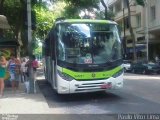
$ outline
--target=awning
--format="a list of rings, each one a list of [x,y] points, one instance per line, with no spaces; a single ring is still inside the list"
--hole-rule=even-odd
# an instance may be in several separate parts
[[[140,46],[136,46],[136,52],[139,52],[145,50],[146,46],[144,45],[138,45]],[[133,47],[131,48],[127,48],[126,51],[128,53],[133,53]]]
[[[8,23],[6,16],[2,15],[0,15],[0,28],[3,29],[10,29],[10,25]]]
[[[4,37],[0,36],[0,46],[5,46],[10,45],[8,46],[13,45],[19,46],[19,43],[14,39]]]

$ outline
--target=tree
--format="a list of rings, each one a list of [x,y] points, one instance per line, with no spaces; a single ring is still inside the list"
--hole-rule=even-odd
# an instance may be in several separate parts
[[[49,11],[48,8],[44,8],[46,7],[39,5],[41,4],[38,4],[34,6],[34,10],[36,13],[36,28],[33,33],[34,33],[33,35],[34,37],[39,39],[41,40],[45,39],[45,36],[47,33],[51,28],[53,24],[54,19],[54,15],[53,12]]]
[[[64,16],[68,18],[80,18],[79,14],[83,11],[85,14],[87,10],[87,12],[93,12],[95,7],[95,9],[99,9],[99,6],[100,0],[64,0],[67,4],[65,8]]]
[[[131,16],[130,3],[129,5],[130,0],[126,0],[128,12],[128,20],[130,33],[133,40],[133,57],[135,62],[137,60],[136,49],[136,38],[134,33],[133,30],[131,23]],[[137,4],[143,6],[144,6],[144,0],[136,0]]]
[[[128,10],[128,20],[130,33],[133,40],[133,58],[135,62],[137,60],[136,51],[136,44],[135,46],[136,40],[133,30],[131,23],[131,12],[129,2],[129,0],[126,0],[126,2]]]
[[[0,14],[4,13],[3,12],[3,8],[4,2],[6,0],[0,0]]]
[[[144,0],[136,0],[136,3],[139,5],[144,6],[145,5]]]
[[[18,39],[18,34],[21,28],[23,23],[22,24],[23,20],[23,12],[24,6],[22,6],[22,4],[18,1],[14,1],[14,2],[11,0],[6,0],[4,3],[4,15],[5,13],[11,26],[11,28],[14,33],[16,39]]]
[[[34,53],[35,55],[40,57],[42,54],[42,46],[38,46],[34,51]]]
[[[106,4],[105,4],[104,0],[101,0],[101,3],[105,9],[105,19],[108,19],[108,15],[107,12],[108,14],[108,9]]]
[[[37,38],[42,40],[51,28],[56,18],[59,17],[63,16],[69,18],[79,18],[79,12],[88,10],[86,11],[94,12],[94,8],[99,9],[99,6],[100,0],[54,0],[50,0],[52,4],[52,6],[48,8],[48,5],[46,5],[49,1],[45,2],[47,1],[39,0],[39,2],[34,2],[38,0],[32,0],[32,3],[34,3],[34,5],[32,5],[33,11],[35,11],[36,15],[36,29],[34,30],[33,31],[34,40],[37,40]],[[22,47],[23,52],[21,53],[25,54],[27,50],[26,44],[28,44],[27,41],[27,34],[25,25],[26,25],[27,21],[25,20],[27,16],[28,15],[24,16],[26,13],[26,0],[0,0],[0,13],[6,15],[7,18],[11,27],[11,30],[6,34],[9,36],[11,36],[18,41],[23,44],[23,49]],[[53,7],[52,8],[52,9],[49,8]]]
[[[113,20],[114,16],[114,13],[108,9],[108,4],[107,4],[109,0],[108,1],[106,0],[107,1],[101,0],[100,1],[101,4],[104,8],[104,10],[96,11],[96,18],[100,19]]]
[[[27,45],[25,44],[28,44],[27,39],[27,13],[26,0],[0,0],[0,13],[6,16],[11,27],[11,29],[7,32],[3,33],[5,37],[6,36],[9,36],[13,38],[11,39],[14,39],[20,43],[22,43],[23,46],[20,47],[22,48],[21,50],[23,54],[26,54],[27,52]],[[32,24],[34,20],[34,26],[37,26],[38,26],[38,32],[35,32],[35,29],[33,33],[38,34],[35,36],[41,36],[42,38],[42,31],[43,33],[46,32],[49,28],[50,30],[49,24],[51,27],[53,23],[53,21],[48,21],[49,25],[39,24],[39,23],[43,23],[47,20],[49,20],[50,16],[53,16],[48,12],[46,3],[41,1],[37,3],[36,0],[32,0],[32,15],[35,13],[35,11],[37,15],[37,12],[34,6],[36,5],[43,9],[39,13],[36,17],[36,19],[32,16],[32,20]],[[43,20],[38,21],[37,25],[36,24],[35,20],[40,18]],[[34,38],[33,42],[35,40]],[[46,13],[46,17],[45,15]],[[35,41],[34,43],[36,43]],[[34,46],[36,46],[35,44]],[[45,18],[47,19],[44,19]],[[33,27],[33,24],[32,25]]]
[[[65,2],[61,1],[55,1],[55,2],[49,5],[49,7],[46,7],[45,3],[42,2],[35,5],[34,8],[34,9],[36,13],[36,21],[37,23],[35,32],[34,30],[34,35],[36,39],[40,40],[44,40],[46,36],[54,24],[56,18],[60,17],[64,14],[62,14],[64,11],[64,7],[66,6]]]
[[[11,27],[12,28],[7,31],[8,32],[3,33],[3,36],[10,37],[10,39],[15,39],[20,45],[25,44],[25,39],[22,39],[27,37],[23,37],[23,36],[25,32],[24,33],[24,28],[23,26],[25,21],[24,18],[25,4],[25,0],[1,0],[0,3],[0,13],[6,16],[9,23]]]

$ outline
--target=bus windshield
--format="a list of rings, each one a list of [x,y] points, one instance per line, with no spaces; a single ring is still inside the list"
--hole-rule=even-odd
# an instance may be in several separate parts
[[[70,63],[83,64],[103,64],[109,62],[115,61],[121,59],[122,59],[122,54],[120,37],[119,36],[117,26],[116,24],[93,23],[64,23],[62,24],[58,24],[57,27],[57,31],[58,29],[57,35],[58,39],[57,40],[57,54],[58,60]]]

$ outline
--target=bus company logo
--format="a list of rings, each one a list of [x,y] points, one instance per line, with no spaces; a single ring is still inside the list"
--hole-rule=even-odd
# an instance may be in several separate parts
[[[94,73],[92,73],[92,78],[95,78],[96,76],[96,74]]]

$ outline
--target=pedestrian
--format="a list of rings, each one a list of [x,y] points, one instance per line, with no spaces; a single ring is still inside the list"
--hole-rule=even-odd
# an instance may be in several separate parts
[[[38,61],[37,62],[36,58],[33,54],[32,59],[32,65],[31,65],[33,69],[33,73],[34,87],[34,93],[36,93],[36,82],[37,70],[38,66],[39,68]]]
[[[39,67],[38,62],[36,59],[36,58],[34,55],[30,58],[32,59],[29,59],[26,63],[27,69],[28,67],[27,72],[27,77],[28,79],[32,79],[33,77],[34,85],[34,93],[36,93],[36,83],[37,69]],[[28,86],[28,82],[29,81],[25,82],[26,89],[28,89],[29,85]]]
[[[16,92],[14,91],[18,90],[20,78],[20,62],[17,58],[16,59],[14,55],[11,55],[11,58],[8,63],[8,70],[10,74],[10,79],[12,87],[13,92]]]
[[[26,80],[27,75],[26,77],[27,72],[26,59],[24,58],[22,59],[21,68],[21,72],[22,78],[22,82],[25,82]]]
[[[33,73],[33,77],[35,81],[37,74],[38,62],[36,59],[36,58],[33,54],[32,60],[33,58],[32,63]]]
[[[19,58],[16,58],[15,60],[16,64],[15,71],[16,80],[16,84],[15,85],[17,86],[15,86],[17,90],[19,89],[19,85],[21,78],[21,69],[20,71],[21,66],[21,62]]]
[[[31,77],[30,79],[31,75],[30,77],[30,72],[31,72],[29,68],[30,68],[31,64],[31,60],[29,59],[28,59],[25,65],[26,69],[26,73],[25,74],[26,78],[24,83],[25,87],[25,92],[28,93],[29,93],[30,87],[30,82],[29,84]]]
[[[4,89],[5,84],[4,86],[4,80],[6,73],[6,66],[7,62],[4,56],[0,56],[0,97],[4,96],[3,95]]]

